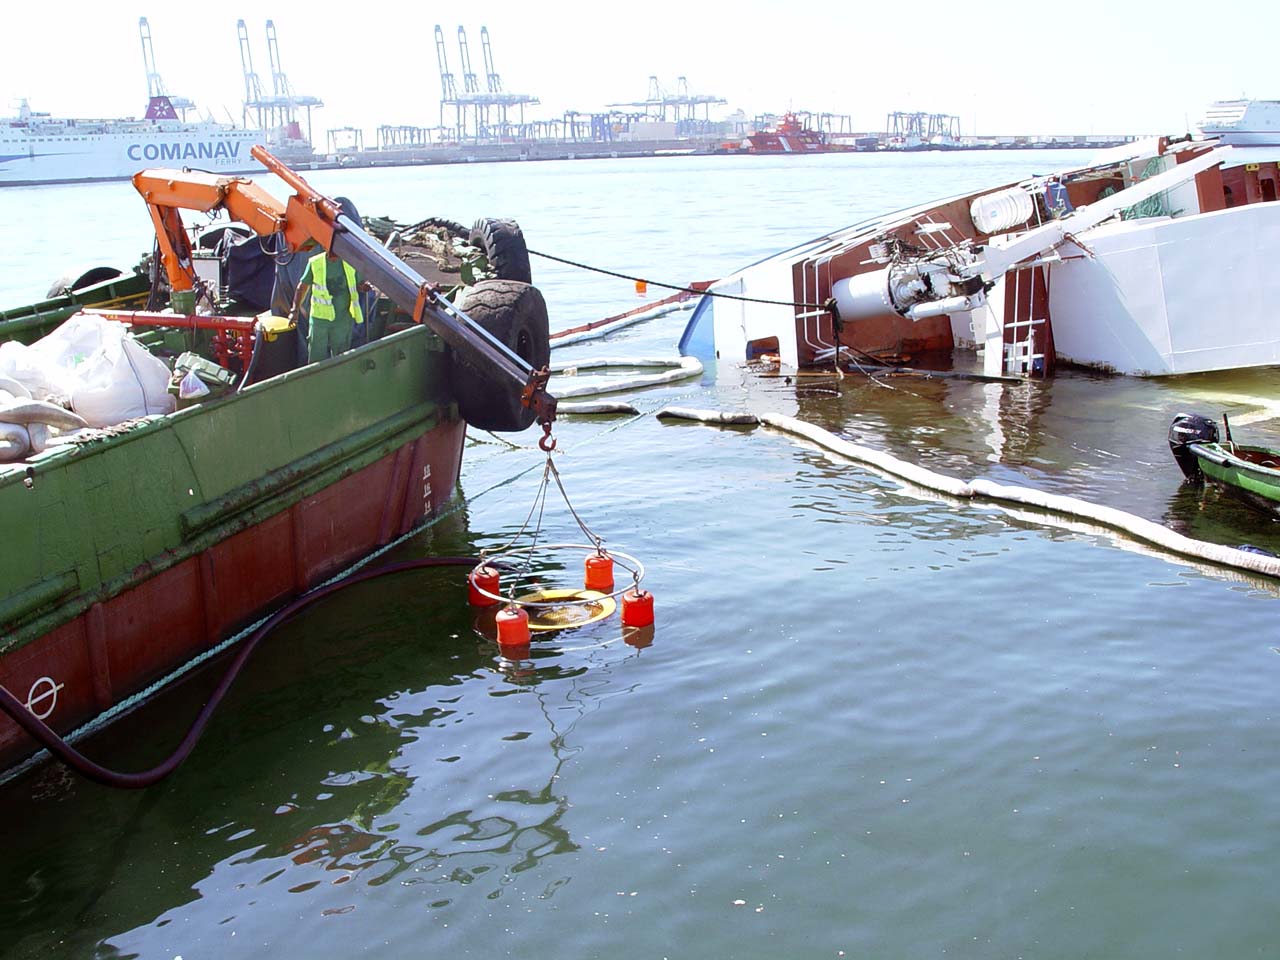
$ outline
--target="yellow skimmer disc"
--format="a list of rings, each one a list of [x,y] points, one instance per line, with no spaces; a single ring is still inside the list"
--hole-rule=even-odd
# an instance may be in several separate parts
[[[529,629],[534,632],[542,632],[580,627],[609,617],[616,609],[616,603],[613,598],[601,592],[583,589],[557,589],[537,591],[517,598],[517,604],[548,604],[544,606],[525,606],[529,619]]]

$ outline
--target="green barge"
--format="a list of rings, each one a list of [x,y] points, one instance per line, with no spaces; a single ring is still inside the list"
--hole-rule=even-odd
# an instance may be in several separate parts
[[[545,306],[535,287],[503,278],[478,284],[465,313],[298,177],[263,152],[298,192],[284,206],[241,179],[152,170],[147,182],[200,178],[195,200],[146,196],[160,235],[172,300],[181,309],[171,328],[148,327],[141,340],[160,352],[176,337],[205,346],[204,368],[217,355],[228,389],[182,409],[85,432],[0,468],[0,684],[54,731],[64,734],[92,720],[320,582],[423,523],[454,496],[468,419],[488,429],[515,430],[554,417],[554,400],[545,394],[547,339]],[[185,207],[227,210],[262,235],[277,235],[296,251],[313,239],[355,265],[380,291],[379,315],[391,321],[370,328],[369,342],[319,363],[300,361],[286,334],[273,337],[267,318],[238,318],[223,338],[239,338],[240,349],[214,351],[183,324],[192,299],[180,288],[198,287],[174,210]],[[94,299],[81,293],[76,302],[40,304],[6,313],[0,323],[0,342],[25,341]],[[36,743],[7,716],[0,714],[0,772],[36,751]],[[97,295],[115,308],[155,293],[152,280],[125,277]],[[236,207],[236,194],[253,196],[251,207]],[[258,365],[257,351],[272,361]]]

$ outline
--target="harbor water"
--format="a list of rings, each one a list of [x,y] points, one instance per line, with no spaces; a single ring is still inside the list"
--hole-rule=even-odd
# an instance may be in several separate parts
[[[1280,584],[1163,554],[1115,533],[1044,513],[928,494],[765,427],[712,427],[654,419],[663,404],[789,414],[952,476],[1021,483],[1122,508],[1201,539],[1280,551],[1276,521],[1182,482],[1164,438],[1175,413],[1230,414],[1237,440],[1280,445],[1275,370],[1146,381],[1067,371],[1045,383],[822,375],[782,378],[721,361],[694,380],[626,395],[642,416],[563,419],[554,458],[575,511],[611,546],[643,560],[658,615],[653,633],[625,640],[616,618],[536,639],[528,661],[500,659],[486,619],[469,608],[461,569],[400,574],[343,591],[289,623],[259,649],[194,754],[166,783],[143,792],[110,792],[49,762],[1,786],[0,957],[255,957],[778,958],[786,957],[1133,958],[1276,956],[1280,930],[1274,892],[1280,860]],[[535,250],[673,284],[714,278],[785,247],[889,209],[1076,163],[1081,153],[1007,152],[797,157],[683,157],[316,172],[311,182],[371,216],[515,217]],[[31,302],[68,269],[105,263],[129,267],[151,244],[145,208],[127,183],[0,190],[0,216],[11,236],[0,249],[0,304]],[[468,438],[459,499],[444,517],[382,558],[467,554],[506,543],[528,519],[544,461],[535,432]],[[123,770],[149,767],[173,747],[221,673],[217,660],[79,745],[98,761]],[[625,281],[533,258],[557,330],[644,303]],[[687,311],[558,352],[556,360],[673,355]],[[541,517],[545,543],[583,542],[570,510],[552,494]],[[546,586],[580,584],[581,554],[547,556]]]

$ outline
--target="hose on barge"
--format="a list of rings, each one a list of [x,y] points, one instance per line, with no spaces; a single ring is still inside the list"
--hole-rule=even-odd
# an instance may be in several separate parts
[[[123,789],[141,789],[154,785],[174,772],[193,751],[223,699],[258,645],[277,627],[314,603],[348,587],[388,575],[422,568],[452,566],[474,567],[479,561],[476,557],[444,556],[395,562],[368,570],[358,571],[325,584],[297,598],[264,621],[242,644],[218,685],[173,753],[161,763],[147,770],[131,773],[112,770],[86,757],[37,717],[4,687],[0,684],[0,709],[54,756],[91,781],[109,787]]]

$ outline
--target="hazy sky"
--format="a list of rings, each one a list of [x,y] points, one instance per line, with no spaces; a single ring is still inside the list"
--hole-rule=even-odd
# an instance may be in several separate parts
[[[315,140],[322,148],[325,129],[362,126],[370,146],[378,124],[437,125],[440,87],[433,27],[444,28],[451,71],[462,89],[456,28],[467,30],[473,71],[485,82],[479,28],[488,26],[498,75],[507,90],[539,96],[527,119],[557,118],[566,110],[599,111],[606,103],[645,99],[651,74],[674,93],[677,76],[687,76],[691,92],[720,95],[729,101],[711,116],[741,107],[749,116],[793,108],[852,115],[855,130],[882,129],[889,109],[959,114],[963,133],[1159,133],[1184,131],[1212,100],[1239,97],[1280,98],[1274,48],[1280,5],[1226,0],[1205,4],[1041,3],[844,2],[699,4],[661,0],[632,4],[496,0],[450,5],[366,0],[346,6],[282,0],[266,5],[192,4],[148,9],[116,0],[10,4],[5,14],[6,52],[0,60],[0,111],[12,115],[19,97],[29,97],[33,109],[80,117],[140,115],[147,95],[137,18],[148,16],[159,71],[170,94],[187,96],[221,119],[240,118],[244,87],[235,23],[242,16],[248,25],[255,72],[271,92],[264,21],[275,20],[283,68],[295,92],[321,97],[326,106],[314,113]]]

